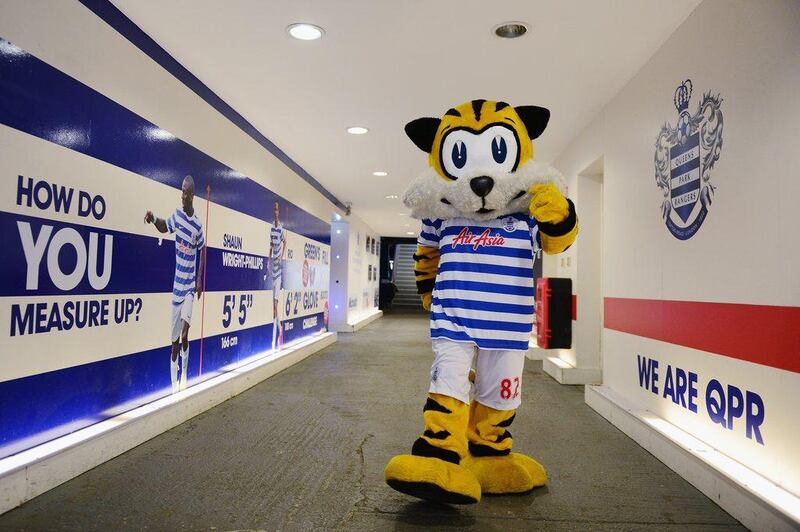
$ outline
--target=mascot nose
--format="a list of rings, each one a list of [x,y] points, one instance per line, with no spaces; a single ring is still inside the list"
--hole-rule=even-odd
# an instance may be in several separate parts
[[[474,193],[478,196],[483,198],[489,194],[493,187],[494,181],[491,177],[487,176],[474,177],[470,182],[470,186]]]

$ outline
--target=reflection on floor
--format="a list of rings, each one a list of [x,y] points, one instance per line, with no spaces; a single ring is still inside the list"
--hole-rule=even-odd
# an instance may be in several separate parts
[[[466,528],[476,530],[730,530],[740,525],[721,509],[586,406],[582,387],[561,386],[541,372],[541,363],[528,361],[524,381],[524,401],[513,427],[516,447],[537,457],[550,470],[550,485],[525,496],[487,497],[477,505],[465,507],[438,506],[414,500],[391,490],[383,483],[382,469],[392,455],[407,451],[420,430],[431,355],[425,315],[388,315],[353,335],[340,335],[339,342],[254,388],[0,517],[0,529],[148,529],[393,530]]]

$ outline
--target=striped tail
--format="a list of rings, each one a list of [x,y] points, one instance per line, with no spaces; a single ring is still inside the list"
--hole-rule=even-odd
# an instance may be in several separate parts
[[[415,276],[418,292],[421,296],[424,306],[426,310],[430,308],[431,293],[434,287],[440,256],[440,252],[438,248],[420,245],[418,245],[416,252],[413,257],[415,262],[414,267]]]

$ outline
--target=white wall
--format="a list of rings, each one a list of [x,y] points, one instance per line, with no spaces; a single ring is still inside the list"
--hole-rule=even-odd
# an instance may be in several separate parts
[[[331,292],[332,296],[331,329],[337,331],[353,331],[352,326],[378,310],[377,297],[379,282],[378,270],[380,262],[380,239],[374,231],[356,216],[351,215],[334,221],[332,225],[332,241]],[[367,238],[375,241],[374,248],[376,253],[366,250]]]
[[[580,368],[601,368],[601,356],[600,341],[602,333],[602,294],[601,277],[603,249],[602,244],[602,210],[603,174],[580,174],[577,179],[579,195],[581,203],[581,246],[576,251],[575,264],[581,268],[577,271],[575,292],[580,295],[578,320],[574,323],[580,323],[581,327],[576,327],[573,337],[575,349],[571,350],[575,354],[574,365]]]
[[[330,300],[329,314],[330,318],[329,325],[331,331],[347,331],[348,280],[349,260],[349,223],[340,217],[334,217],[331,227],[331,255]]]
[[[380,259],[379,238],[375,232],[361,220],[352,215],[348,217],[350,231],[349,246],[348,293],[348,322],[352,324],[377,310],[376,296],[378,289],[379,283],[375,268],[379,267]],[[376,252],[372,253],[372,246],[368,253],[366,247],[367,238],[375,241]],[[368,277],[370,266],[372,270],[372,276]],[[356,304],[352,305],[354,299]]]
[[[18,1],[4,2],[0,19],[0,35],[4,38],[138,114],[230,167],[247,176],[327,222],[336,208],[311,186],[265,149],[79,2],[54,0],[36,0],[30,2]]]
[[[710,302],[795,307],[800,306],[800,210],[797,206],[800,195],[798,136],[800,120],[800,3],[787,1],[705,0],[631,81],[552,164],[566,174],[580,216],[584,200],[578,174],[601,156],[604,162],[603,293],[604,297]],[[800,494],[797,407],[800,402],[800,374],[605,328],[602,361],[604,383],[634,403],[663,417],[796,494]],[[665,121],[675,125],[678,114],[672,102],[675,88],[688,77],[695,84],[689,109],[694,113],[704,92],[721,93],[724,122],[723,147],[711,178],[718,188],[705,223],[694,237],[682,242],[669,233],[659,211],[663,196],[654,178],[654,149],[656,137]],[[743,420],[729,430],[709,420],[703,393],[711,378],[761,395],[767,412],[762,429],[764,446],[745,436]],[[699,374],[698,413],[694,413],[638,386],[637,354],[660,360],[662,388],[667,365],[676,366]],[[579,315],[576,324],[576,350],[561,355],[572,363],[591,363],[580,358],[586,324],[580,303],[582,296],[578,282]],[[581,262],[576,262],[575,271],[565,272],[552,257],[546,264],[546,274],[581,274]],[[800,340],[785,354],[787,361],[800,357]],[[580,259],[583,248],[580,235],[571,253]],[[782,332],[799,340],[800,331],[789,329]]]

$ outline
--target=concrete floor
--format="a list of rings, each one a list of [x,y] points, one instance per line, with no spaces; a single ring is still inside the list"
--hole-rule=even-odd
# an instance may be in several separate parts
[[[447,530],[459,528],[478,530],[729,530],[741,528],[738,522],[585,405],[582,387],[560,386],[541,371],[541,363],[527,361],[523,405],[512,428],[517,450],[534,455],[550,470],[550,485],[525,496],[487,497],[477,505],[456,508],[420,502],[389,489],[383,481],[383,468],[392,455],[407,451],[421,429],[421,412],[425,397],[431,356],[426,317],[406,314],[385,317],[353,335],[341,335],[338,343],[211,410],[0,517],[0,530],[161,530],[184,529],[211,530]]]

